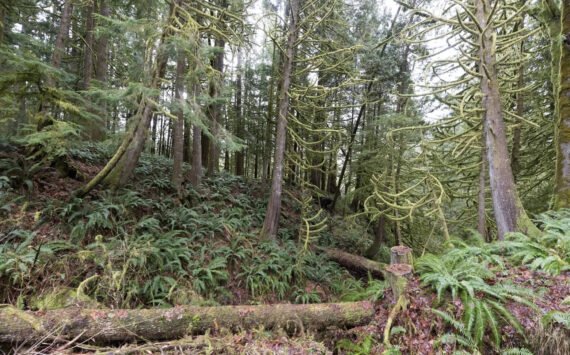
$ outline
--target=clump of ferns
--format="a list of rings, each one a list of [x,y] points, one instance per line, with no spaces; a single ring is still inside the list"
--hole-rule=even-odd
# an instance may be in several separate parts
[[[540,236],[533,238],[527,236],[521,233],[511,233],[507,234],[505,240],[501,242],[495,243],[495,252],[506,256],[508,260],[517,265],[524,265],[529,267],[534,270],[542,271],[552,275],[557,275],[564,271],[570,270],[570,210],[566,209],[561,211],[551,212],[547,212],[540,215],[538,219],[544,231]]]
[[[85,249],[75,253],[75,257],[86,263],[91,263],[95,265],[97,283],[93,282],[89,295],[105,303],[118,307],[127,307],[144,303],[161,304],[169,297],[178,285],[180,280],[188,279],[188,265],[194,261],[194,253],[189,247],[185,238],[181,238],[182,231],[175,230],[164,233],[150,232],[142,232],[147,228],[152,228],[153,223],[150,217],[141,223],[148,226],[138,226],[140,231],[134,235],[128,235],[123,238],[105,238],[99,235],[95,238],[95,242],[87,245]]]
[[[437,343],[452,343],[472,350],[480,348],[483,344],[484,336],[489,330],[494,348],[499,348],[501,339],[500,328],[500,321],[510,325],[524,338],[523,329],[518,321],[504,305],[508,302],[517,302],[533,309],[537,309],[533,302],[536,296],[532,291],[510,283],[496,283],[495,274],[488,266],[490,261],[496,260],[488,251],[459,246],[437,256],[429,254],[418,259],[415,264],[421,280],[437,292],[437,303],[444,300],[448,309],[453,309],[453,303],[446,301],[460,299],[463,306],[462,319],[456,319],[451,313],[437,309],[431,311],[438,315],[455,329],[455,333],[449,333],[441,337]],[[502,264],[498,262],[496,267],[502,268]]]

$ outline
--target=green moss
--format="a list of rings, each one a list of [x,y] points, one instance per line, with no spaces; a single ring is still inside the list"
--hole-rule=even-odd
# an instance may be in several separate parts
[[[33,297],[30,301],[30,307],[34,309],[43,310],[49,310],[70,307],[79,304],[86,307],[93,308],[98,308],[99,304],[83,294],[78,294],[75,289],[64,287],[66,288],[57,288],[45,295]]]

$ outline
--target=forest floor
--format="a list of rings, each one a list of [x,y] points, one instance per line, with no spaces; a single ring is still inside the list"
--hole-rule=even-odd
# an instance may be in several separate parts
[[[0,157],[11,170],[10,182],[0,186],[0,302],[35,311],[72,306],[105,308],[169,307],[181,304],[212,306],[246,304],[309,303],[372,300],[375,305],[375,319],[367,325],[350,329],[331,329],[318,333],[302,330],[296,334],[260,329],[232,333],[223,329],[216,329],[204,335],[167,342],[115,344],[112,348],[85,343],[26,344],[19,347],[3,347],[9,353],[175,353],[313,354],[318,353],[363,354],[401,353],[410,354],[453,353],[460,348],[457,342],[445,341],[444,335],[455,330],[431,309],[439,309],[461,318],[465,307],[459,298],[439,301],[436,293],[415,274],[405,291],[411,304],[396,317],[390,336],[391,350],[384,345],[383,332],[389,313],[396,303],[388,286],[328,260],[326,255],[301,249],[298,233],[300,209],[295,200],[302,192],[293,190],[284,200],[279,240],[261,241],[257,234],[264,217],[268,185],[223,173],[206,179],[196,191],[187,184],[181,201],[173,192],[168,179],[169,161],[146,156],[137,169],[136,178],[128,188],[113,192],[99,189],[86,199],[69,199],[70,193],[98,172],[109,153],[96,145],[76,151],[70,160],[80,173],[81,180],[60,177],[55,169],[47,167],[35,170],[15,151]],[[540,317],[552,310],[570,312],[570,270],[554,276],[507,263],[505,269],[497,270],[489,284],[511,282],[531,290],[537,295],[534,309],[520,303],[508,301],[506,306],[525,330],[526,340],[508,322],[501,325],[501,347],[484,346],[482,353],[498,353],[507,348],[528,348],[539,355],[546,342],[556,342],[561,354],[570,353],[568,330],[541,326]],[[370,241],[366,226],[329,215],[329,229],[311,243],[359,254]],[[386,261],[387,254],[384,248],[377,257],[379,261]],[[483,344],[491,344],[491,334],[485,334]]]

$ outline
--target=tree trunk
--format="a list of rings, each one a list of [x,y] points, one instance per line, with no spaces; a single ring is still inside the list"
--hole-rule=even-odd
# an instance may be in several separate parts
[[[183,150],[183,161],[190,164],[191,160],[192,149],[191,146],[191,125],[186,123],[184,125]]]
[[[180,106],[177,113],[177,118],[174,124],[173,131],[173,142],[172,146],[173,156],[173,161],[172,182],[178,194],[181,195],[182,179],[182,166],[184,154],[184,117],[182,93],[184,89],[185,57],[184,50],[180,48],[178,53],[176,74],[175,83],[175,99]]]
[[[570,208],[570,0],[564,0],[562,3],[562,16],[561,23],[563,40],[560,46],[560,67],[558,82],[558,109],[556,143],[557,158],[556,161],[556,188],[554,202],[554,209]]]
[[[61,341],[74,339],[78,341],[92,340],[101,343],[119,342],[142,339],[149,340],[160,340],[181,338],[189,334],[203,333],[209,330],[216,330],[221,327],[236,331],[257,329],[261,327],[268,329],[282,328],[292,333],[307,330],[323,330],[331,326],[346,328],[367,324],[374,317],[374,307],[369,301],[359,302],[299,305],[283,304],[248,306],[192,307],[184,306],[167,309],[139,309],[129,310],[89,309],[73,308],[38,312],[22,311],[10,306],[0,308],[0,343],[18,343],[57,338]]]
[[[65,52],[65,43],[68,38],[73,10],[73,0],[66,0],[63,6],[58,32],[50,61],[50,65],[55,68],[59,68],[61,65],[62,58]],[[45,127],[50,125],[53,123],[52,118],[48,116],[50,110],[50,106],[49,102],[42,98],[39,111],[43,113],[38,121],[37,128],[37,132],[41,131]],[[46,86],[53,89],[56,85],[56,81],[53,75],[48,75],[46,79]]]
[[[235,107],[236,113],[236,134],[238,138],[243,139],[245,138],[244,129],[244,124],[242,116],[242,60],[242,55],[241,48],[238,48],[237,63],[236,93],[236,103]],[[236,175],[240,176],[244,176],[244,150],[239,150],[241,151],[236,152],[236,156],[235,167]]]
[[[478,203],[478,225],[477,229],[479,233],[484,241],[486,240],[486,175],[487,177],[486,168],[487,162],[485,144],[486,140],[484,131],[483,129],[482,136],[481,161],[479,169],[479,180]]]
[[[3,42],[5,29],[5,23],[6,11],[4,7],[5,6],[0,6],[0,47],[1,47]]]
[[[72,0],[66,0],[63,6],[58,33],[54,46],[54,51],[50,61],[50,65],[56,68],[60,67],[63,56],[65,52],[65,42],[69,36],[69,32],[73,10],[74,5]],[[48,76],[47,80],[48,86],[55,87],[55,80],[52,76]]]
[[[95,44],[94,35],[93,31],[94,31],[95,24],[93,15],[96,10],[96,0],[91,0],[91,2],[87,4],[86,15],[86,30],[84,51],[83,86],[84,91],[90,90],[91,86],[91,81],[93,74],[93,63]],[[104,130],[105,128],[104,121],[90,119],[86,124],[88,139],[92,141],[98,141],[102,140],[105,134]],[[97,112],[97,110],[92,108],[93,112]]]
[[[202,135],[201,128],[197,125],[193,125],[192,132],[193,130],[192,153],[192,165],[190,175],[190,183],[195,187],[201,183],[202,173]],[[200,92],[200,87],[198,83],[194,87],[194,101],[199,96]],[[194,106],[193,109],[196,110],[200,109],[197,102],[194,102]]]
[[[485,112],[484,126],[486,138],[487,157],[489,168],[490,183],[495,217],[498,229],[499,240],[503,240],[506,233],[519,231],[526,234],[535,235],[538,231],[526,214],[518,195],[509,161],[509,155],[502,110],[499,93],[499,85],[496,68],[494,32],[492,25],[488,26],[486,22],[492,8],[488,0],[477,0],[477,18],[484,31],[479,37],[480,51],[480,65],[479,72],[484,74],[481,80],[481,90],[484,96],[483,101],[483,108]]]
[[[380,215],[378,219],[377,225],[374,231],[374,239],[372,245],[368,248],[364,254],[365,258],[373,258],[377,254],[385,240],[385,215]]]
[[[107,60],[108,58],[107,53],[107,49],[108,41],[106,36],[101,36],[97,41],[96,48],[97,62],[95,68],[95,75],[97,80],[101,82],[106,83],[107,79]],[[99,0],[99,13],[101,16],[108,17],[110,13],[110,10],[106,0]]]
[[[365,274],[369,272],[372,275],[381,279],[384,279],[384,268],[385,264],[380,263],[366,258],[361,256],[348,253],[338,250],[323,248],[317,248],[324,252],[328,256],[330,260],[334,261],[343,266],[349,269],[360,272]]]
[[[208,112],[211,122],[211,132],[214,139],[209,139],[209,155],[207,163],[208,168],[207,173],[209,175],[213,174],[219,171],[219,161],[220,151],[219,146],[216,140],[218,136],[218,132],[221,119],[221,109],[220,104],[216,102],[212,102],[208,107]],[[214,57],[212,65],[213,69],[218,71],[220,78],[218,83],[213,80],[210,83],[210,93],[211,99],[215,100],[219,99],[220,93],[220,88],[223,84],[223,78],[222,78],[224,63],[224,53],[225,41],[221,39],[216,39],[215,44],[218,50]]]
[[[515,127],[513,130],[513,144],[511,154],[511,167],[513,172],[513,176],[516,182],[518,171],[519,173],[520,168],[520,164],[519,160],[521,140],[521,120],[518,118],[516,118],[515,123]],[[519,68],[518,85],[517,89],[519,90],[516,95],[517,109],[517,115],[521,117],[524,115],[524,98],[522,90],[524,87],[524,66],[521,61]],[[521,56],[524,56],[523,47],[523,43],[521,43]]]
[[[107,82],[107,61],[108,57],[107,50],[107,44],[108,42],[106,36],[102,36],[96,40],[96,49],[95,78],[105,86]],[[102,128],[110,128],[109,117],[107,113],[107,104],[102,102],[99,112],[104,124]],[[101,16],[108,17],[110,13],[109,7],[105,0],[99,0],[99,6],[98,11]],[[92,137],[98,140],[103,140],[105,137],[105,129],[100,129],[98,133],[102,134],[98,137]]]
[[[91,0],[87,5],[86,14],[86,27],[85,42],[84,51],[83,90],[89,90],[91,85],[91,81],[93,70],[93,60],[94,38],[93,29],[94,31],[94,20],[93,16],[95,4],[95,0]]]
[[[288,91],[290,86],[293,66],[296,54],[296,42],[298,34],[299,10],[300,0],[291,0],[291,20],[289,26],[287,49],[286,56],[283,62],[283,80],[281,90],[278,116],[277,120],[276,137],[273,174],[272,180],[271,193],[268,203],[267,211],[262,232],[263,236],[276,236],[278,229],[281,203],[284,165],[284,157],[286,141],[286,129],[289,104],[289,95]]]

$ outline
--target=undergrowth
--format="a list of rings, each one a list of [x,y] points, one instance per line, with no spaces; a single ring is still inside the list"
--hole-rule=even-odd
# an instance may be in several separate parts
[[[48,197],[28,203],[18,197],[21,189],[33,192],[33,176],[41,171],[6,169],[10,176],[0,178],[1,200],[5,216],[19,216],[0,226],[0,302],[18,303],[21,307],[33,307],[31,299],[37,295],[48,297],[58,289],[74,289],[103,305],[122,308],[147,306],[166,307],[178,304],[208,304],[255,303],[275,300],[299,303],[314,303],[332,300],[351,290],[366,290],[362,282],[356,281],[336,264],[312,252],[299,253],[295,228],[300,208],[292,201],[283,202],[292,213],[283,214],[279,240],[260,240],[258,233],[264,218],[267,196],[264,188],[243,178],[224,173],[205,178],[197,189],[185,183],[183,198],[179,200],[168,178],[172,162],[160,157],[143,155],[131,185],[117,191],[99,190],[84,198],[61,199]],[[104,144],[90,144],[83,147],[70,149],[70,158],[90,164],[103,163],[109,154]],[[33,219],[25,218],[33,212]],[[12,175],[22,176],[16,179]]]

